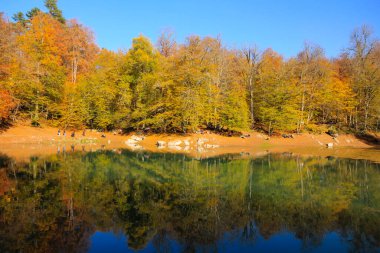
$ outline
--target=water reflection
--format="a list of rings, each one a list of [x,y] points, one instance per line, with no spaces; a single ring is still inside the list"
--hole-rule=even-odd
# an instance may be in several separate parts
[[[0,252],[99,252],[111,245],[113,251],[136,250],[166,252],[197,252],[210,251],[231,252],[256,250],[263,251],[378,251],[380,246],[380,165],[363,160],[325,158],[303,158],[286,154],[269,154],[259,159],[242,159],[238,154],[198,160],[177,154],[134,153],[126,150],[87,152],[77,149],[69,153],[62,150],[55,155],[40,157],[31,157],[29,162],[19,162],[5,156],[0,156]]]

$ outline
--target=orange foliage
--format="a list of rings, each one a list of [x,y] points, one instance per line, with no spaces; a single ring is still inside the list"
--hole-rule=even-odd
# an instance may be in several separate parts
[[[43,69],[40,69],[40,64],[44,67],[55,65],[55,66],[62,65],[63,61],[63,54],[68,50],[63,39],[62,41],[63,28],[62,24],[49,15],[44,13],[38,13],[31,21],[30,29],[24,34],[19,37],[21,47],[25,53],[37,63],[37,73],[40,74]]]
[[[3,17],[2,13],[0,13],[0,35],[1,33],[0,40],[0,80],[10,75],[11,70],[12,58],[12,49],[13,45],[12,27],[9,22],[6,21]]]
[[[77,75],[87,71],[95,56],[98,50],[97,46],[96,46],[92,32],[87,28],[80,24],[75,20],[71,20],[68,22],[68,26],[65,32],[64,42],[66,45],[67,50],[64,56],[66,65],[69,70],[70,78],[72,83],[76,83]]]
[[[1,90],[0,88],[0,122],[5,119],[9,117],[11,111],[16,105],[15,101],[11,95],[5,90]]]

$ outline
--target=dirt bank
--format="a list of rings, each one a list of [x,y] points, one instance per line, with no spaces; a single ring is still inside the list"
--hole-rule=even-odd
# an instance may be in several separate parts
[[[316,135],[309,134],[293,135],[294,138],[272,137],[268,139],[266,135],[256,132],[250,132],[250,137],[246,138],[234,137],[226,137],[210,133],[202,134],[178,135],[167,135],[165,134],[144,136],[144,140],[139,141],[135,143],[127,143],[132,135],[122,135],[110,133],[105,133],[105,137],[102,137],[102,133],[96,131],[86,130],[85,136],[81,135],[83,131],[79,131],[75,133],[75,137],[71,137],[71,132],[67,132],[65,137],[64,135],[57,136],[58,128],[46,127],[36,128],[22,125],[18,125],[8,129],[0,133],[0,152],[13,157],[23,159],[27,159],[32,155],[49,154],[62,151],[69,152],[81,150],[90,151],[101,149],[115,149],[125,148],[136,150],[140,149],[157,152],[187,153],[192,156],[199,157],[205,157],[219,155],[229,153],[239,153],[251,156],[257,156],[265,154],[269,152],[288,152],[306,155],[335,156],[376,160],[380,162],[380,149],[369,145],[352,135],[342,135],[334,139],[330,136],[326,134]],[[160,148],[156,146],[157,141],[163,141],[167,144]],[[181,141],[181,145],[166,145],[172,141]],[[326,143],[333,143],[333,148],[326,148]],[[199,140],[204,143],[199,144]]]

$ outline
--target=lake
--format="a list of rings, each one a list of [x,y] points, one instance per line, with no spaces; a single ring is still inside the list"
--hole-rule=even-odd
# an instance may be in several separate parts
[[[0,154],[0,252],[204,252],[380,252],[380,164],[366,160],[359,160],[330,157],[309,157],[295,155],[291,153],[271,154],[253,158],[242,154],[231,154],[210,158],[198,159],[180,154],[137,152],[122,150],[109,151],[105,150],[93,152],[60,152],[56,154],[32,157],[28,160],[19,160]]]

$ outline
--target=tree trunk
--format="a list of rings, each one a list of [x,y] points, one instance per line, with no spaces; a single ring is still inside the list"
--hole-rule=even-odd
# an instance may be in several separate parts
[[[251,121],[251,128],[255,127],[254,126],[255,121],[254,118],[254,114],[253,109],[254,111],[253,106],[254,108],[253,99],[253,90],[252,75],[249,79],[250,95],[250,105]]]

